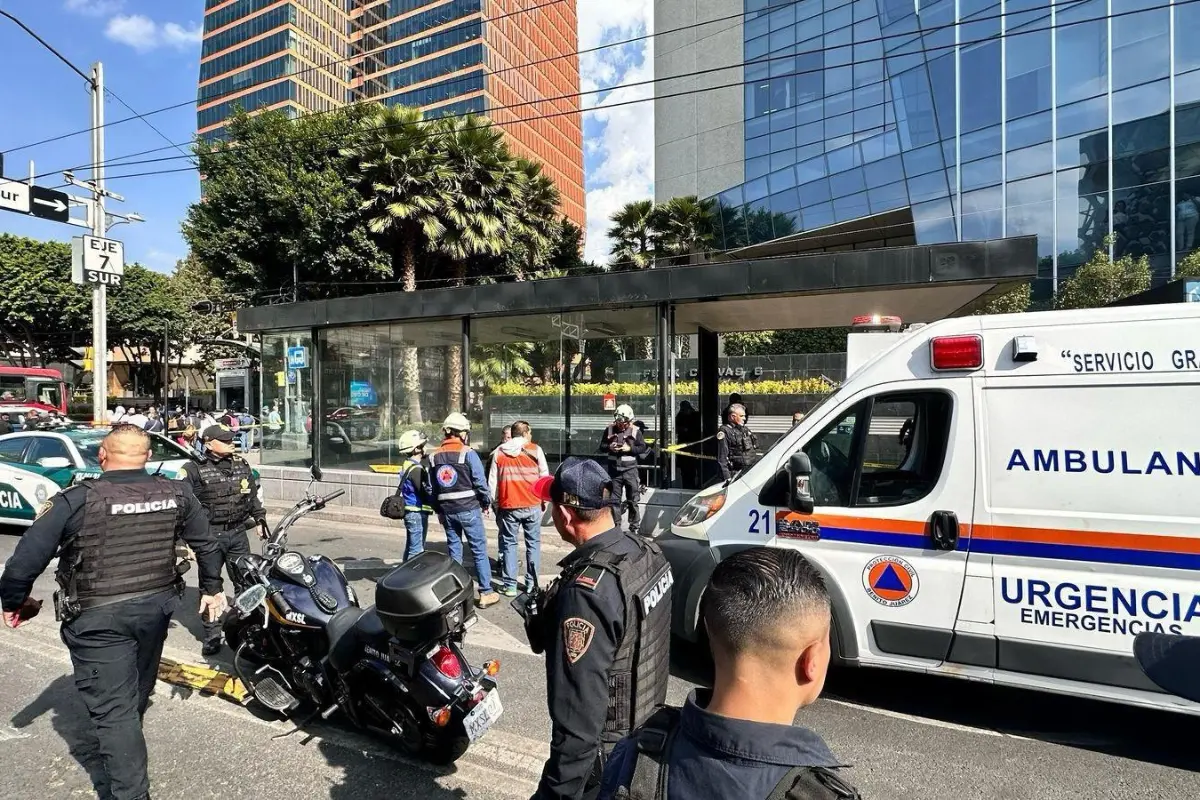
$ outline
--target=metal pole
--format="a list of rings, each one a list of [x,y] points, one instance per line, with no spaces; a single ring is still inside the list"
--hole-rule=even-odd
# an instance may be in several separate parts
[[[94,198],[92,210],[92,234],[103,239],[107,231],[104,190],[104,95],[102,63],[96,62],[92,67],[92,176],[94,183]],[[104,422],[107,406],[107,393],[108,387],[107,364],[108,349],[106,325],[106,286],[101,284],[93,287],[93,413],[95,422]]]
[[[169,355],[169,320],[164,320],[164,336],[162,357],[163,359],[163,374],[162,399],[164,410],[169,399],[170,370]]]

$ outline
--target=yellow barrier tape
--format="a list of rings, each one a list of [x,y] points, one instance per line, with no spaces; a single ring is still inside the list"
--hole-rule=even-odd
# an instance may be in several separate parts
[[[372,464],[367,466],[372,472],[380,474],[399,474],[401,470],[401,465]]]
[[[208,667],[177,662],[163,657],[159,663],[157,678],[165,682],[199,691],[205,694],[216,695],[244,705],[249,702],[250,694],[243,683],[235,677],[221,671]]]

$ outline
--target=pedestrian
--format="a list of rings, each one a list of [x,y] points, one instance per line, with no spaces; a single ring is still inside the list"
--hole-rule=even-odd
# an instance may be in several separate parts
[[[31,409],[24,414],[22,427],[23,431],[35,431],[39,429],[41,423],[39,411],[35,409]]]
[[[150,433],[163,433],[165,429],[164,423],[157,409],[152,407],[147,414],[148,418],[148,422],[145,430]]]
[[[664,699],[668,682],[672,577],[670,566],[654,542],[619,530],[610,513],[615,500],[612,481],[602,466],[590,459],[566,458],[554,475],[537,481],[538,498],[550,503],[555,529],[575,550],[559,562],[563,572],[537,600],[531,613],[526,605],[526,632],[534,653],[546,653],[547,699],[552,727],[550,750],[534,800],[576,799],[597,789],[604,760],[614,744],[643,722]]]
[[[243,452],[248,452],[252,449],[254,442],[255,421],[253,417],[246,408],[241,408],[238,415],[239,427],[241,431],[242,441],[241,443]]]
[[[505,425],[502,430],[502,435],[500,444],[508,443],[513,437],[513,425]]]
[[[522,534],[525,542],[526,566],[523,591],[532,592],[539,586],[540,546],[541,523],[545,505],[533,491],[538,478],[550,475],[543,449],[532,441],[531,428],[526,421],[518,421],[511,426],[512,438],[499,446],[493,455],[488,482],[491,498],[497,510],[501,593],[514,598],[518,593],[517,579],[518,533]]]
[[[742,470],[753,464],[757,456],[757,440],[755,434],[745,425],[745,408],[739,404],[732,404],[728,410],[727,422],[719,428],[716,435],[717,443],[717,460],[723,479],[727,482],[731,480]]]
[[[791,427],[794,428],[800,425],[804,418],[805,414],[798,411],[793,413],[792,419],[792,423]]]
[[[278,405],[269,407],[263,406],[263,419],[267,427],[270,439],[270,447],[274,449],[282,449],[282,438],[283,426],[281,417],[278,410]],[[264,448],[267,446],[264,439]]]
[[[266,524],[266,513],[259,497],[259,487],[249,464],[235,452],[234,433],[224,426],[214,425],[202,430],[201,435],[206,453],[198,462],[187,462],[181,467],[177,478],[189,483],[195,495],[206,511],[212,532],[218,543],[220,555],[231,578],[236,576],[235,566],[237,558],[251,554],[246,530],[258,527],[263,538],[269,534]],[[218,620],[204,620],[202,655],[212,656],[220,653],[222,628]],[[234,583],[235,592],[244,589]]]
[[[13,429],[10,420],[9,414],[5,413],[0,415],[0,435],[11,433]]]
[[[402,434],[398,443],[400,454],[405,457],[398,490],[403,499],[406,536],[403,558],[405,562],[423,551],[431,513],[433,499],[428,467],[425,456],[427,438],[424,433],[410,429]]]
[[[159,661],[172,615],[182,594],[182,579],[176,567],[175,540],[178,535],[194,550],[199,567],[200,613],[214,619],[226,606],[220,576],[220,556],[203,510],[188,486],[144,471],[151,444],[145,432],[121,425],[106,436],[97,450],[102,476],[66,488],[41,505],[36,518],[19,541],[0,578],[0,597],[5,625],[14,629],[37,613],[42,603],[29,596],[35,581],[57,554],[60,591],[55,593],[56,616],[62,620],[61,636],[72,658],[75,685],[92,720],[100,762],[96,790],[100,797],[122,800],[149,798],[146,744],[141,724],[156,682]],[[119,561],[108,556],[115,549],[123,555]]]
[[[486,608],[499,602],[499,595],[493,590],[483,517],[489,514],[490,496],[482,463],[477,453],[469,447],[470,422],[462,413],[452,412],[443,423],[444,441],[430,456],[434,506],[445,529],[451,557],[463,564],[463,540],[469,544],[475,564],[479,588],[478,607]]]
[[[709,640],[714,666],[713,688],[692,690],[682,708],[662,707],[632,735],[617,745],[605,769],[600,799],[687,800],[700,797],[721,798],[818,800],[861,797],[838,771],[844,766],[815,731],[792,724],[799,710],[815,702],[822,690],[830,661],[831,602],[822,575],[798,552],[783,548],[755,547],[732,555],[716,567],[701,600],[702,621]]]
[[[647,447],[640,427],[634,424],[634,412],[629,404],[621,404],[615,411],[614,422],[607,426],[602,435],[600,448],[608,457],[608,473],[613,483],[617,503],[612,510],[615,523],[620,528],[622,504],[627,510],[629,533],[640,533],[640,482],[637,468],[639,456],[646,452]]]
[[[149,421],[149,417],[139,408],[132,408],[130,413],[125,416],[121,421],[124,424],[129,424],[146,431]]]
[[[700,489],[700,461],[693,456],[697,452],[695,443],[701,439],[701,417],[689,400],[680,401],[680,406],[675,418],[675,434],[678,450],[678,465],[682,489]]]

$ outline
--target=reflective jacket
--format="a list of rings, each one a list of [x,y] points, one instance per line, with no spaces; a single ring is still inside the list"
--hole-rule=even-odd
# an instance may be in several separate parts
[[[428,474],[423,459],[408,458],[403,467],[400,487],[404,502],[404,510],[426,513],[432,513],[432,508],[430,504],[430,490]]]
[[[518,438],[516,447],[509,447],[514,441],[501,445],[494,453],[489,480],[489,487],[497,506],[501,509],[508,510],[540,507],[542,501],[533,493],[533,486],[540,477],[549,474],[544,455],[540,447],[532,443],[524,443]]]
[[[441,514],[458,514],[489,507],[490,500],[482,465],[477,454],[456,437],[450,437],[430,456],[431,470],[431,481],[435,507]]]

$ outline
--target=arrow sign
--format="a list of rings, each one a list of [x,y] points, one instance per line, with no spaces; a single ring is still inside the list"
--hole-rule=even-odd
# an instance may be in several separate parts
[[[26,214],[30,213],[30,193],[28,184],[0,178],[0,209]]]
[[[58,222],[67,222],[70,218],[70,209],[68,196],[64,193],[33,185],[31,189],[31,200],[30,213],[40,218]]]

